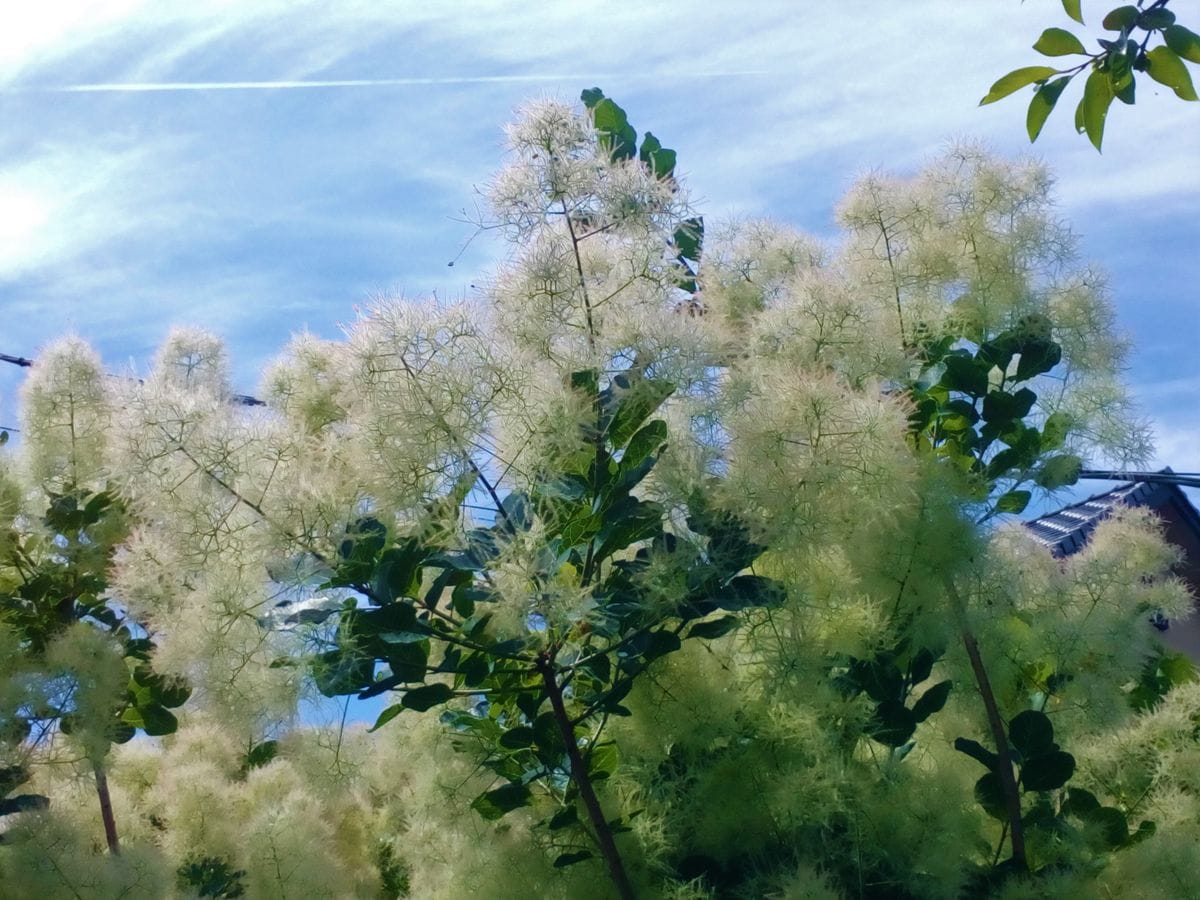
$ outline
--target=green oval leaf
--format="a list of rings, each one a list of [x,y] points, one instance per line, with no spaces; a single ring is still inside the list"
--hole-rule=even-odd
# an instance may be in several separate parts
[[[552,831],[562,829],[578,822],[578,814],[575,806],[571,805],[562,808],[552,816],[548,823],[548,829]]]
[[[1092,144],[1099,152],[1102,144],[1106,118],[1114,96],[1108,74],[1094,68],[1085,83],[1084,94],[1077,117]]]
[[[1064,10],[1068,16],[1080,24],[1085,24],[1082,17],[1081,6],[1081,0],[1061,0]]]
[[[526,785],[518,783],[509,783],[501,787],[484,793],[475,798],[471,805],[485,820],[497,820],[512,810],[528,805],[531,798],[531,792]]]
[[[1180,57],[1194,63],[1200,63],[1200,36],[1185,27],[1178,25],[1171,25],[1165,29],[1164,34],[1166,45]]]
[[[1013,93],[1021,88],[1037,82],[1044,81],[1057,74],[1057,70],[1046,66],[1032,66],[1017,69],[1002,77],[993,84],[986,95],[981,100],[979,105],[986,105],[997,101]]]
[[[1009,739],[1025,759],[1053,750],[1053,738],[1054,730],[1049,718],[1045,713],[1033,710],[1026,710],[1014,717],[1009,724]]]
[[[1064,76],[1048,82],[1039,87],[1030,103],[1028,111],[1026,124],[1029,137],[1032,142],[1036,141],[1041,132],[1048,117],[1072,76]]]
[[[1112,31],[1128,31],[1132,29],[1138,18],[1140,10],[1134,5],[1126,5],[1114,9],[1107,13],[1102,21],[1103,28]]]
[[[372,727],[368,729],[368,734],[376,731],[396,717],[404,710],[404,706],[400,704],[395,704],[388,707],[380,714]]]
[[[735,630],[740,623],[740,619],[734,615],[727,615],[717,619],[697,623],[692,626],[686,636],[690,638],[699,638],[709,640],[721,637]]]
[[[912,709],[914,719],[919,723],[924,721],[931,715],[941,710],[945,705],[952,687],[952,681],[947,680],[934,685],[917,700]]]
[[[246,772],[252,769],[265,766],[275,759],[278,753],[278,742],[274,740],[267,740],[253,746],[243,758],[242,771]]]
[[[1176,20],[1175,13],[1164,7],[1145,9],[1138,16],[1136,22],[1137,27],[1147,31],[1156,30],[1162,30],[1174,24]]]
[[[555,859],[553,863],[553,868],[564,868],[589,859],[593,858],[593,853],[588,850],[582,850],[580,851],[562,854]]]
[[[425,711],[450,699],[454,696],[454,691],[449,685],[442,683],[435,683],[411,690],[406,692],[401,700],[402,705],[406,708],[421,712]]]
[[[1085,47],[1075,35],[1065,29],[1057,28],[1046,28],[1032,48],[1046,56],[1060,56],[1086,53]]]
[[[996,510],[1001,513],[1018,514],[1024,511],[1030,501],[1032,494],[1027,490],[1012,490],[999,497],[996,503]]]
[[[1154,80],[1172,89],[1179,98],[1188,101],[1194,101],[1198,99],[1190,74],[1180,56],[1168,46],[1159,46],[1147,52],[1147,72]]]
[[[508,749],[521,749],[529,747],[534,743],[535,735],[533,728],[528,726],[518,726],[505,731],[500,738],[499,744]]]
[[[1054,750],[1026,759],[1021,767],[1022,787],[1030,791],[1042,791],[1055,790],[1063,786],[1074,773],[1075,759],[1071,754],[1060,750]]]
[[[1007,821],[1007,814],[1003,783],[998,773],[994,772],[988,772],[977,780],[974,790],[974,795],[976,800],[988,815],[1002,821]]]
[[[122,720],[133,727],[141,729],[146,734],[150,736],[162,736],[174,733],[177,729],[178,725],[177,719],[171,712],[161,705],[152,703],[144,706],[130,706],[122,716]]]

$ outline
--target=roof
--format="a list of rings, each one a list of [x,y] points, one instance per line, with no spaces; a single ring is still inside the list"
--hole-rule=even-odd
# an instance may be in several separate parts
[[[1054,556],[1060,557],[1072,555],[1084,547],[1098,524],[1119,508],[1147,508],[1158,511],[1168,507],[1200,536],[1200,515],[1179,486],[1169,483],[1136,481],[1128,483],[1024,523],[1027,530],[1037,542],[1050,549]],[[1164,473],[1171,474],[1171,469],[1164,469]]]

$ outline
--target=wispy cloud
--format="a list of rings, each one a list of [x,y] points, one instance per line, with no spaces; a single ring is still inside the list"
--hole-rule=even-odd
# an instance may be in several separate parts
[[[584,72],[567,74],[559,73],[460,76],[322,80],[270,81],[245,81],[96,83],[24,88],[7,88],[10,93],[123,93],[253,90],[290,90],[348,88],[407,87],[488,84],[542,84],[559,81],[576,81],[581,83],[596,79],[625,78],[627,73],[606,73]],[[686,77],[699,80],[767,76],[773,74],[768,70],[741,70],[743,71],[687,72]],[[648,72],[639,76],[647,80],[682,76],[686,73]]]

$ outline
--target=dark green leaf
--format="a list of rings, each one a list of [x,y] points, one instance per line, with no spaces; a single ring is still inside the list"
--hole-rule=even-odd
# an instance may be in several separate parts
[[[1116,850],[1126,845],[1130,838],[1127,818],[1120,810],[1113,807],[1099,806],[1092,810],[1083,818],[1098,831],[1100,839],[1107,850]]]
[[[1114,9],[1106,14],[1102,21],[1103,28],[1112,31],[1131,31],[1137,20],[1139,13],[1138,7],[1131,5],[1126,5]]]
[[[370,733],[377,731],[397,716],[403,712],[405,707],[401,704],[393,704],[384,709],[378,717],[374,724],[367,732]]]
[[[940,383],[949,390],[963,393],[973,396],[984,396],[988,391],[988,374],[990,366],[979,362],[967,355],[948,355],[944,361],[945,370]]]
[[[661,179],[672,176],[676,162],[676,152],[672,149],[663,147],[657,138],[652,133],[646,132],[639,153],[639,158],[650,170],[657,177]]]
[[[637,133],[629,123],[625,111],[609,98],[599,99],[590,109],[594,126],[598,134],[600,146],[608,152],[612,159],[620,160],[633,158],[636,152]]]
[[[1147,73],[1156,81],[1172,89],[1179,98],[1188,101],[1194,101],[1198,99],[1190,74],[1181,57],[1168,46],[1163,45],[1150,50],[1146,55],[1148,66]]]
[[[1194,63],[1200,63],[1200,36],[1181,25],[1171,25],[1165,29],[1164,35],[1167,46],[1180,57]]]
[[[1114,96],[1107,73],[1094,68],[1085,83],[1083,98],[1079,106],[1077,119],[1093,145],[1100,151],[1102,144],[1106,118]]]
[[[1017,69],[1007,74],[995,82],[981,101],[980,105],[990,104],[1011,94],[1020,89],[1036,82],[1040,82],[1052,77],[1058,73],[1055,69],[1045,66],[1032,66]]]
[[[593,853],[588,850],[583,850],[579,851],[562,854],[555,859],[553,863],[553,868],[564,868],[583,861],[593,858]]]
[[[1130,846],[1139,843],[1154,835],[1157,829],[1155,821],[1143,820],[1139,825],[1135,833],[1129,836],[1126,846]]]
[[[614,448],[624,448],[635,433],[675,390],[675,386],[669,382],[658,379],[637,378],[630,381],[628,389],[621,392],[616,410],[609,425],[607,435]]]
[[[988,815],[1002,821],[1007,821],[1007,809],[1003,783],[1000,776],[997,772],[988,772],[976,781],[974,795],[976,800]]]
[[[528,805],[531,799],[531,792],[526,785],[518,783],[509,783],[499,788],[480,794],[470,805],[486,820],[498,820],[512,810]]]
[[[1091,792],[1077,787],[1070,788],[1062,805],[1062,813],[1066,815],[1073,815],[1085,819],[1101,808],[1099,802]]]
[[[32,775],[25,766],[19,765],[0,766],[0,797],[10,793],[17,787],[27,782]]]
[[[909,680],[912,685],[916,685],[925,681],[930,675],[936,658],[933,652],[923,647],[914,656],[909,666]]]
[[[517,726],[504,732],[499,740],[500,745],[508,749],[522,749],[531,746],[535,739],[535,733],[532,727],[526,726]]]
[[[666,423],[661,420],[652,420],[636,431],[629,440],[621,459],[621,470],[628,470],[639,466],[647,459],[660,450],[666,442],[668,432]]]
[[[537,716],[534,720],[532,726],[535,736],[536,744],[541,748],[558,754],[565,750],[562,734],[557,720],[553,712],[547,712]]]
[[[552,831],[559,830],[579,822],[576,806],[570,805],[562,808],[555,813],[548,822],[548,829]]]
[[[1086,49],[1080,40],[1072,33],[1064,29],[1051,27],[1045,30],[1033,46],[1036,51],[1050,57],[1086,53]]]
[[[608,742],[594,746],[587,756],[588,774],[593,781],[598,781],[609,777],[616,771],[618,764],[618,753],[616,743]]]
[[[877,705],[873,719],[868,725],[867,732],[872,738],[890,747],[899,747],[907,742],[915,730],[917,723],[914,713],[898,700],[887,700]]]
[[[657,503],[626,497],[624,501],[605,511],[604,522],[598,536],[600,544],[595,553],[596,561],[607,559],[610,555],[635,543],[652,538],[661,531],[665,511]]]
[[[1026,342],[1020,351],[1020,357],[1014,379],[1018,381],[1023,381],[1051,371],[1061,360],[1062,356],[1061,346],[1055,342],[1048,340],[1036,340]]]
[[[33,794],[23,794],[5,798],[0,798],[0,816],[5,816],[17,813],[34,810],[43,810],[49,808],[49,800],[45,796]]]
[[[704,223],[701,217],[686,219],[675,231],[673,237],[673,243],[679,255],[684,258],[695,261],[700,261],[704,234]]]
[[[996,502],[996,510],[1003,513],[1018,514],[1024,511],[1033,495],[1027,490],[1012,490],[999,497]]]
[[[995,753],[986,749],[976,741],[959,737],[955,740],[954,745],[955,749],[971,757],[994,772],[998,771],[1000,764],[1000,757]]]
[[[425,678],[430,650],[430,641],[425,640],[383,644],[383,656],[394,677],[401,683],[410,683],[421,682]],[[373,676],[364,683],[369,683]]]
[[[1026,710],[1014,717],[1009,724],[1009,740],[1025,759],[1053,750],[1053,726],[1049,718],[1045,713],[1033,710]]]
[[[600,88],[584,89],[581,94],[581,99],[587,109],[591,109],[604,98],[603,92]]]
[[[375,659],[350,650],[335,650],[318,655],[312,662],[312,672],[315,684],[320,692],[328,697],[357,693],[364,687],[373,681],[374,675]],[[422,665],[422,676],[425,669]]]
[[[244,772],[267,765],[276,758],[278,751],[278,742],[274,740],[267,740],[253,745],[243,758],[242,771]]]
[[[489,674],[489,664],[486,656],[481,653],[467,656],[463,661],[459,671],[463,678],[464,684],[469,687],[473,687],[481,685]]]
[[[1136,21],[1137,27],[1147,31],[1164,29],[1174,24],[1176,17],[1174,13],[1165,7],[1158,7],[1144,10],[1139,14]]]
[[[133,727],[140,729],[149,736],[161,736],[171,734],[177,730],[178,722],[175,716],[163,706],[153,703],[143,706],[132,706],[126,709],[122,716],[122,720]]]
[[[450,686],[443,683],[435,683],[406,691],[401,700],[402,705],[406,708],[421,712],[425,711],[450,699],[454,696],[454,691]]]
[[[939,711],[944,707],[952,687],[952,681],[946,680],[935,685],[925,692],[915,703],[912,710],[914,719],[918,723],[925,721],[929,716]]]
[[[699,638],[709,640],[721,637],[737,629],[740,623],[740,618],[734,615],[727,615],[719,618],[693,624],[687,634],[687,638]]]
[[[1026,758],[1021,767],[1022,786],[1027,791],[1045,791],[1059,789],[1071,778],[1075,768],[1075,759],[1071,754],[1060,750],[1054,750]]]
[[[1032,98],[1028,109],[1026,122],[1027,132],[1031,142],[1036,141],[1040,134],[1049,116],[1066,86],[1071,81],[1071,76],[1064,76],[1047,82],[1039,87]]]

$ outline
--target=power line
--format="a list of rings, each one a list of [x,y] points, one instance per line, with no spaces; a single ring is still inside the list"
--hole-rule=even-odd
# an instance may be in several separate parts
[[[232,404],[246,406],[266,406],[266,402],[247,394],[232,393],[229,398]],[[34,366],[34,360],[27,358],[0,353],[0,362],[10,363],[25,368]],[[18,429],[6,428],[4,430],[16,432]]]
[[[1082,470],[1079,474],[1080,479],[1155,483],[1200,488],[1200,473],[1176,473],[1169,470],[1157,472],[1124,471],[1108,470]]]

